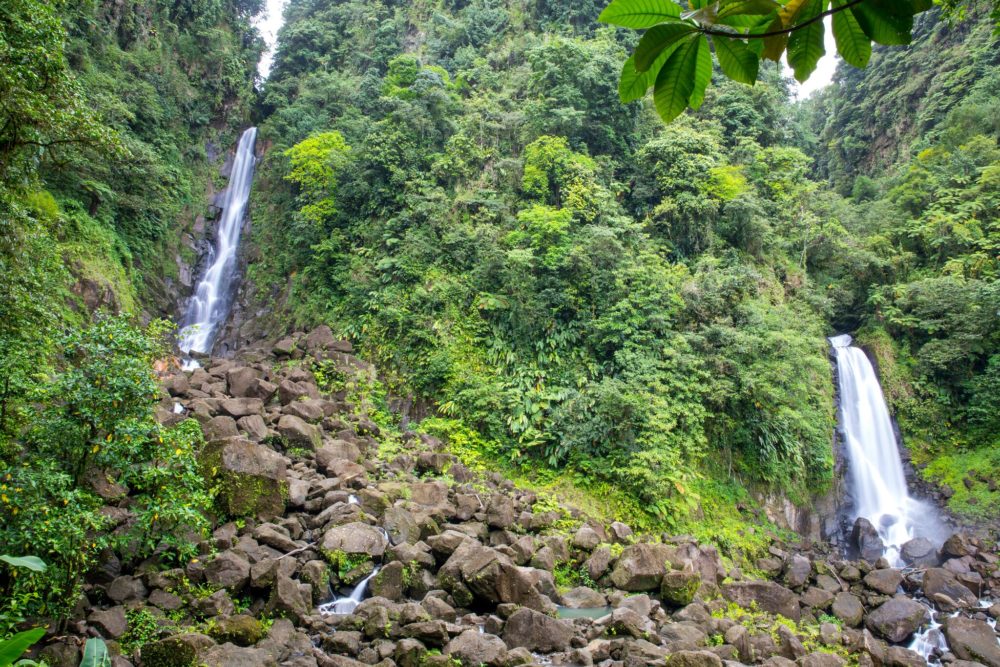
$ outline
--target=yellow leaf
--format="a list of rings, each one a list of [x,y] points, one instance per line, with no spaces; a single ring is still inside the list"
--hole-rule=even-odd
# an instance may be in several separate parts
[[[784,27],[791,27],[797,15],[808,0],[790,0],[779,12],[778,16]]]

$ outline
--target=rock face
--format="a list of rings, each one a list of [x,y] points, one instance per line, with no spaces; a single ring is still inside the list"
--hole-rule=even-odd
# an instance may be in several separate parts
[[[884,603],[868,615],[866,622],[867,627],[873,632],[893,643],[899,643],[907,639],[924,624],[930,620],[927,608],[912,599],[899,597],[892,599]]]
[[[852,532],[851,540],[853,545],[857,548],[862,559],[870,562],[874,562],[880,558],[884,552],[885,546],[877,530],[867,518],[859,517],[855,522]]]
[[[275,451],[242,438],[237,437],[213,441],[206,445],[199,459],[204,474],[215,481],[219,488],[217,502],[224,513],[230,516],[256,516],[262,518],[272,518],[283,513],[285,506],[284,497],[287,492],[286,465],[283,458]]]
[[[743,607],[748,608],[753,604],[762,610],[781,615],[795,621],[799,620],[801,613],[798,597],[790,590],[776,583],[768,581],[750,581],[748,582],[737,582],[723,585],[722,590],[725,597]]]
[[[1000,667],[1000,645],[997,640],[996,634],[986,622],[956,616],[947,619],[943,624],[945,634],[950,650],[958,657],[963,660],[979,662],[990,667]]]

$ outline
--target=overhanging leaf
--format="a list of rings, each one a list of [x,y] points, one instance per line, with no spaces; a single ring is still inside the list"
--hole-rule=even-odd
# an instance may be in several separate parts
[[[763,47],[761,57],[777,62],[779,61],[787,45],[788,39],[787,34],[780,34],[762,39]],[[762,29],[754,31],[758,33],[765,33],[777,31],[784,29],[781,17],[775,17],[771,23]]]
[[[898,6],[878,0],[869,0],[854,6],[850,9],[863,31],[871,40],[884,45],[904,45],[910,43],[913,24],[913,17],[909,10],[901,12]]]
[[[619,83],[619,95],[622,103],[627,103],[643,98],[655,79],[660,69],[666,61],[673,50],[666,50],[653,64],[646,72],[636,72],[634,65],[634,56],[629,58],[624,65]]]
[[[721,21],[726,18],[736,15],[751,15],[756,16],[769,14],[776,10],[780,9],[782,6],[773,0],[731,0],[728,2],[723,2],[716,17]]]
[[[753,85],[756,81],[759,69],[759,57],[753,53],[745,42],[739,39],[713,36],[715,51],[722,71],[729,78],[742,83]]]
[[[36,628],[18,633],[9,639],[0,641],[0,665],[10,665],[20,658],[22,654],[45,634],[45,628]]]
[[[627,28],[640,29],[648,28],[672,19],[678,19],[681,15],[681,7],[670,0],[613,0],[600,15],[598,21]]]
[[[801,11],[809,2],[809,0],[790,0],[779,10],[778,17],[781,21],[784,28],[790,27],[801,20],[799,15]]]
[[[694,90],[699,45],[699,40],[689,36],[671,54],[657,76],[654,88],[654,103],[659,114],[665,122],[670,122],[684,111]]]
[[[89,638],[85,645],[80,667],[110,667],[111,661],[106,643],[101,638]]]
[[[9,564],[15,567],[25,568],[35,572],[43,572],[47,569],[47,565],[40,558],[33,556],[15,557],[7,555],[0,555],[0,560]]]
[[[800,83],[805,81],[815,69],[818,62],[825,53],[824,41],[825,27],[822,20],[816,20],[793,32],[789,37],[787,59],[794,72],[794,76]],[[808,21],[822,13],[826,4],[825,0],[806,0],[795,19],[800,22]]]
[[[847,63],[855,67],[862,68],[868,64],[872,53],[871,41],[858,23],[853,12],[844,10],[834,13],[832,17],[832,26],[838,52]],[[834,7],[842,6],[845,0],[834,0]]]
[[[673,49],[682,41],[684,37],[696,32],[697,28],[692,24],[684,22],[673,22],[654,26],[644,34],[634,53],[634,63],[636,71],[641,73],[649,70],[654,62],[665,52]]]
[[[697,49],[694,74],[694,87],[688,101],[688,105],[693,109],[698,109],[702,105],[707,87],[711,80],[712,70],[712,63],[711,52],[707,37],[701,34],[696,41]]]

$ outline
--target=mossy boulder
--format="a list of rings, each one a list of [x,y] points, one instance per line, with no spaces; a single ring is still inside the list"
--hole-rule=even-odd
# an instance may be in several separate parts
[[[661,598],[666,602],[677,607],[682,607],[690,604],[701,585],[701,576],[688,564],[684,569],[668,571],[663,577],[660,588]]]
[[[252,646],[265,637],[266,631],[261,621],[251,616],[243,614],[222,619],[210,628],[210,636],[220,643],[230,642],[238,646]]]
[[[195,633],[178,635],[143,645],[140,650],[142,667],[190,667],[196,664],[198,651],[214,644],[210,638],[204,635]]]
[[[277,452],[241,437],[233,437],[211,441],[203,450],[199,458],[202,473],[210,483],[218,488],[216,502],[219,510],[229,517],[255,516],[265,519],[280,516],[284,513],[287,491],[286,468],[284,460]]]

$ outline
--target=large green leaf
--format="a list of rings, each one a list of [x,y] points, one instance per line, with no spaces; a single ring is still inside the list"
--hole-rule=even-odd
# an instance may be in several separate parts
[[[787,34],[781,34],[758,40],[763,43],[761,57],[778,62],[786,48],[788,40]],[[778,31],[783,29],[784,25],[780,16],[776,16],[768,25],[760,25],[750,32],[758,34]]]
[[[639,29],[648,28],[663,22],[681,17],[681,7],[670,0],[613,0],[599,16],[599,21],[628,28]]]
[[[739,39],[713,36],[713,41],[720,66],[724,74],[731,79],[743,83],[753,85],[756,81],[759,69],[759,57],[748,46],[745,42]]]
[[[45,628],[34,628],[34,629],[21,632],[6,640],[0,641],[0,667],[6,667],[12,664],[21,657],[24,652],[41,638],[45,633]]]
[[[657,76],[654,87],[654,104],[661,118],[666,122],[670,122],[684,111],[694,90],[696,72],[699,54],[699,39],[689,36],[671,54]]]
[[[864,32],[851,11],[846,10],[837,12],[832,16],[832,26],[838,52],[848,64],[860,68],[866,67],[872,54],[871,40]],[[842,6],[847,0],[834,0],[834,7]]]
[[[795,31],[789,36],[787,57],[788,63],[793,68],[795,79],[802,83],[810,76],[825,53],[824,40],[825,28],[822,20],[817,20]],[[826,0],[807,0],[795,17],[798,24],[814,18],[824,11]]]
[[[15,557],[4,554],[0,556],[0,560],[16,567],[26,568],[35,572],[43,572],[47,569],[47,565],[40,558],[33,556]]]
[[[111,661],[107,646],[103,639],[97,638],[89,638],[85,645],[80,667],[110,667]]]
[[[697,50],[694,73],[694,86],[691,94],[689,98],[688,105],[693,109],[698,109],[702,105],[707,87],[711,80],[712,70],[712,60],[710,47],[706,36],[702,35],[695,41]]]
[[[879,44],[888,45],[901,45],[910,44],[913,22],[912,10],[906,2],[907,7],[901,7],[894,2],[887,2],[883,0],[866,0],[866,2],[853,6],[851,10],[861,28],[868,37]]]
[[[684,22],[674,22],[657,25],[651,28],[644,34],[637,47],[634,54],[634,64],[637,72],[645,72],[649,70],[654,62],[665,52],[674,49],[685,37],[698,30],[694,25]]]
[[[645,96],[648,90],[655,80],[659,71],[671,53],[672,49],[665,50],[661,55],[646,72],[636,72],[634,64],[634,56],[629,58],[624,65],[619,83],[619,95],[622,103],[632,102]]]
[[[781,8],[779,4],[773,0],[728,0],[730,1],[720,3],[720,8],[718,12],[717,17],[720,22],[727,18],[738,15],[750,15],[754,16],[767,15]]]

